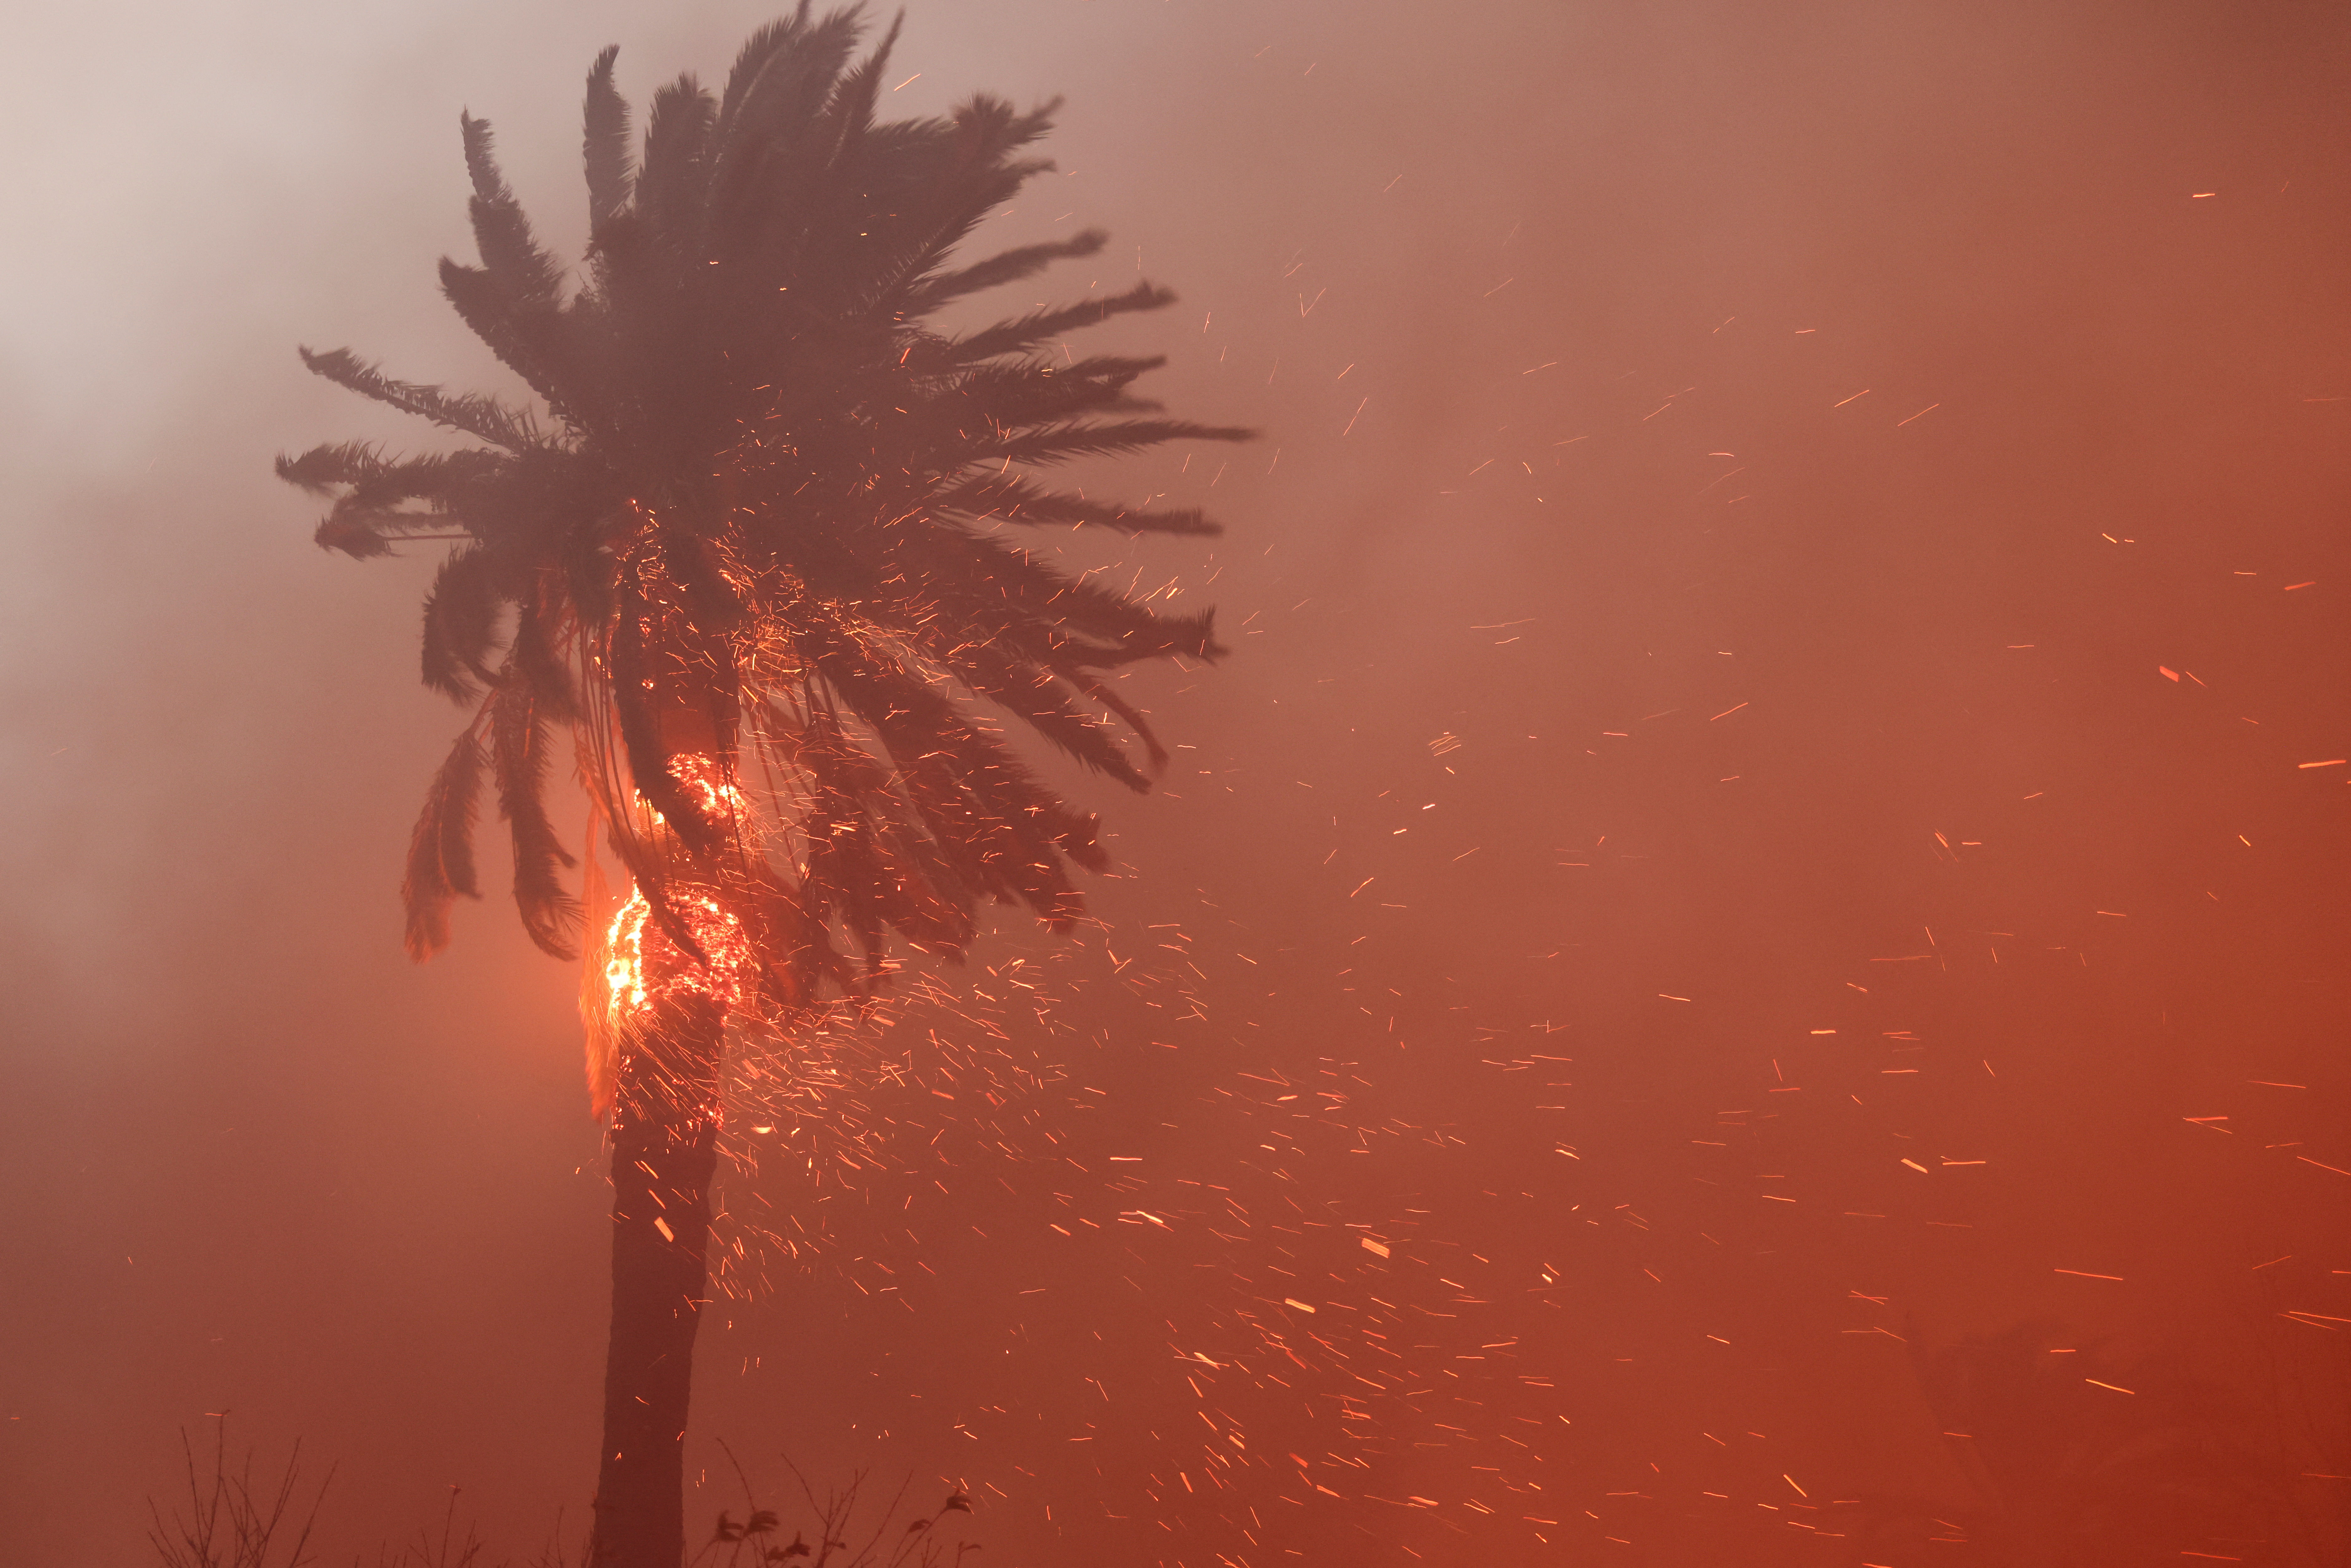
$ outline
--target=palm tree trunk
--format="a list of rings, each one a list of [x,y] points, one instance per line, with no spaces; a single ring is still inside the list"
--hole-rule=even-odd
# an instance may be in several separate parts
[[[590,1555],[590,1568],[678,1568],[684,1558],[683,1445],[688,1413],[694,1346],[707,1284],[706,1254],[717,1154],[716,1124],[724,1014],[706,998],[694,998],[703,1005],[664,1006],[643,1049],[623,1063],[611,1134],[613,1190],[612,1307],[605,1387],[602,1447]]]

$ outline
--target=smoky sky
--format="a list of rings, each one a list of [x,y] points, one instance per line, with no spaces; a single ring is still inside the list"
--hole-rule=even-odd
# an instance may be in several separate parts
[[[973,90],[1066,100],[1044,173],[973,245],[1106,227],[1107,249],[987,303],[1007,312],[1148,276],[1182,298],[1072,345],[1169,355],[1147,387],[1178,414],[1264,434],[1080,470],[1089,490],[1211,509],[1217,540],[1032,540],[1186,606],[1215,603],[1229,659],[1131,681],[1176,758],[1149,798],[1055,775],[1103,818],[1120,868],[1089,890],[1102,924],[1062,947],[1010,918],[868,1058],[912,1064],[825,1103],[870,1141],[744,1142],[689,1444],[690,1522],[743,1504],[720,1438],[776,1507],[789,1456],[820,1484],[968,1488],[988,1563],[1975,1562],[1924,1523],[1979,1506],[1980,1469],[1928,1390],[1937,1349],[2015,1329],[2079,1391],[2166,1415],[2085,1415],[2085,1432],[2184,1424],[2249,1457],[2269,1502],[2195,1511],[2074,1560],[2304,1562],[2345,1547],[2351,1229],[2343,888],[2350,823],[2351,27],[2320,4],[1360,4],[930,0],[909,7],[886,111],[936,113]],[[508,385],[434,293],[434,258],[467,255],[459,110],[491,120],[509,181],[559,251],[580,246],[580,84],[607,43],[637,104],[681,68],[718,78],[762,6],[87,5],[11,18],[5,103],[12,218],[0,234],[0,776],[11,808],[0,884],[0,1561],[59,1566],[132,1562],[185,1428],[340,1465],[321,1528],[344,1558],[457,1511],[516,1556],[585,1520],[601,1389],[607,1192],[581,1079],[573,972],[530,949],[498,884],[423,969],[399,951],[398,863],[426,776],[461,719],[414,675],[426,555],[361,564],[312,548],[310,502],[270,477],[272,455],[344,437],[433,439],[303,373],[294,348],[350,346],[408,380]]]

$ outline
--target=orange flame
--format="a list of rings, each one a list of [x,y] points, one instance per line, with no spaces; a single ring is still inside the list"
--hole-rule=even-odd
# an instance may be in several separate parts
[[[641,891],[633,888],[608,928],[604,966],[607,1025],[617,1029],[640,1017],[664,997],[677,993],[698,993],[716,998],[729,1012],[750,1011],[756,998],[758,966],[753,946],[738,919],[706,891],[683,887],[673,894],[673,905],[708,960],[700,964],[677,947],[651,918],[651,907]]]

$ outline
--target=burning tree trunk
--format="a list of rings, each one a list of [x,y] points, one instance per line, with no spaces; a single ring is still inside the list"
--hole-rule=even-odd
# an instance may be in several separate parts
[[[654,1007],[633,1052],[623,1056],[611,1127],[612,1301],[603,1409],[603,1437],[590,1555],[590,1568],[675,1568],[684,1556],[683,1444],[688,1416],[693,1352],[707,1283],[706,1256],[716,1162],[725,1003],[704,990],[674,990]]]
[[[732,686],[717,678],[733,662],[724,640],[695,630],[685,617],[644,616],[605,653],[644,689],[662,766],[637,777],[636,800],[650,821],[607,824],[637,845],[632,863],[664,863],[659,908],[637,887],[605,933],[601,977],[602,1030],[590,1019],[591,1057],[605,1057],[611,1074],[611,1174],[614,1192],[611,1315],[590,1568],[676,1568],[684,1558],[683,1446],[689,1411],[694,1347],[708,1281],[707,1253],[723,1101],[724,1035],[729,1014],[751,1005],[761,986],[761,956],[713,878],[742,883],[752,874],[742,792],[733,782],[737,718]],[[722,853],[696,852],[680,830],[686,813],[699,820]],[[650,795],[681,815],[665,817]],[[645,648],[647,632],[668,633]]]

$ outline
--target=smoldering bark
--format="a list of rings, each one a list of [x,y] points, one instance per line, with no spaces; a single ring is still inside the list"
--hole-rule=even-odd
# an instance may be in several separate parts
[[[707,1248],[716,1167],[723,1012],[714,999],[699,996],[664,1003],[635,1051],[624,1056],[611,1129],[613,1282],[599,1482],[590,1556],[590,1568],[678,1568],[684,1559],[683,1445],[688,1417],[693,1354],[707,1283]]]

